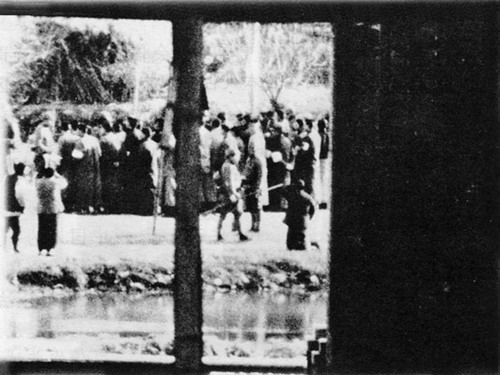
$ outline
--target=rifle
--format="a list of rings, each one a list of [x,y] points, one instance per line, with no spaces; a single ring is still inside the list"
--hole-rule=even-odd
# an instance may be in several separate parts
[[[200,214],[203,216],[205,216],[214,212],[221,208],[229,205],[229,203],[225,202],[217,205],[211,209],[203,212]],[[282,183],[278,184],[268,188],[268,192],[274,190],[283,186],[284,184],[285,183]],[[256,194],[258,192],[254,192],[252,193],[247,195],[247,196],[251,196]]]

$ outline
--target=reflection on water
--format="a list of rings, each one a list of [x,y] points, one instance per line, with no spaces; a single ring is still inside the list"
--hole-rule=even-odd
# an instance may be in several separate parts
[[[173,332],[173,296],[136,296],[113,294],[101,295],[81,295],[60,299],[49,299],[45,298],[0,306],[3,318],[2,323],[5,329],[0,330],[0,338],[55,338],[77,334],[85,335],[116,334],[123,336],[145,336],[151,334],[167,334]],[[207,336],[215,335],[221,339],[252,341],[273,337],[300,338],[313,334],[315,326],[326,324],[326,297],[312,296],[299,298],[281,295],[211,294],[204,297],[204,331]]]
[[[313,334],[315,326],[326,324],[326,299],[318,296],[312,296],[305,298],[294,297],[282,295],[230,295],[224,294],[212,296],[204,300],[204,327],[206,334],[215,334],[220,337],[232,340],[239,339],[252,341],[257,339],[258,335],[263,333],[266,338],[272,337],[301,338]]]

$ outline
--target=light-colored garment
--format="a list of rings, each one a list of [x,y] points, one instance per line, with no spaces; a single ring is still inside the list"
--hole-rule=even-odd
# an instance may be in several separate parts
[[[52,131],[49,126],[38,125],[35,131],[35,145],[39,153],[50,153],[58,151],[56,145]]]
[[[266,157],[266,145],[265,138],[260,128],[256,129],[249,139],[248,149],[249,154],[254,154],[256,158],[260,160],[262,167],[262,176],[260,188],[261,194],[260,199],[263,206],[269,205],[268,180],[268,173]]]
[[[315,159],[313,165],[314,170],[313,183],[313,196],[317,199],[322,197],[322,188],[320,174],[320,161],[321,141],[321,137],[319,133],[314,126],[309,135],[309,136],[313,143],[314,147],[314,155]]]
[[[161,148],[161,154],[159,158],[159,168],[161,173],[159,189],[160,199],[160,205],[163,207],[175,207],[175,201],[176,179],[175,173],[174,162],[176,140],[173,134],[169,134],[166,144],[166,147]]]
[[[212,140],[212,136],[210,132],[204,125],[199,128],[200,146],[200,158],[202,170],[206,173],[210,173],[210,148]]]
[[[101,190],[102,189],[101,182],[100,159],[102,152],[99,141],[96,137],[86,134],[77,143],[74,151],[78,150],[82,152],[82,158],[76,160],[76,177],[77,189],[77,209],[82,210],[86,210],[89,206],[95,209],[99,207],[102,203]]]
[[[64,206],[62,202],[61,191],[67,187],[67,181],[62,177],[53,177],[49,178],[41,178],[36,180],[36,187],[38,202],[38,214],[56,214],[64,211]]]
[[[155,142],[149,138],[143,143],[146,150],[148,150],[151,155],[151,164],[150,175],[153,181],[155,188],[158,187],[159,173],[159,167],[160,163],[159,158],[160,160],[161,155],[158,150],[159,150],[159,145]]]
[[[231,195],[239,195],[239,190],[241,186],[242,181],[242,177],[236,165],[227,160],[226,160],[223,165],[220,172],[224,187],[224,190],[228,197],[231,197]]]

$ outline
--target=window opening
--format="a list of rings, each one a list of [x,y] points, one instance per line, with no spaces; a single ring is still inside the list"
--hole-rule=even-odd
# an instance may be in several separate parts
[[[161,138],[162,114],[169,86],[172,47],[170,22],[73,18],[5,17],[1,19],[4,73],[2,92],[11,110],[7,123],[13,134],[5,134],[11,147],[5,150],[7,166],[24,162],[23,185],[24,211],[19,217],[21,228],[17,254],[13,248],[9,232],[6,236],[2,262],[9,281],[0,308],[2,315],[2,358],[9,360],[84,359],[139,360],[153,357],[160,362],[173,362],[172,345],[174,325],[172,290],[174,242],[174,219],[165,213],[163,182],[171,177],[162,169],[165,156],[159,145]],[[65,211],[58,214],[57,242],[54,249],[38,246],[37,232],[40,202],[37,198],[37,175],[48,166],[54,168],[69,184],[61,193]],[[153,210],[154,205],[164,207],[164,211]]]
[[[173,318],[171,289],[173,277],[173,243],[175,206],[172,161],[175,139],[162,130],[164,110],[172,82],[171,26],[169,22],[70,18],[2,17],[8,39],[3,62],[9,75],[3,91],[12,111],[8,124],[12,129],[12,149],[8,150],[7,162],[26,164],[26,209],[20,217],[22,229],[18,254],[7,252],[4,257],[4,270],[10,280],[8,301],[0,306],[3,317],[3,357],[7,359],[74,359],[99,358],[137,360],[152,355],[157,362],[172,362]],[[224,240],[218,241],[216,235],[218,215],[213,209],[220,203],[202,201],[203,211],[200,218],[205,286],[204,303],[205,364],[236,358],[283,360],[302,366],[306,363],[306,340],[315,334],[315,329],[326,324],[327,280],[331,155],[329,146],[318,167],[323,191],[309,229],[311,239],[320,249],[288,252],[286,239],[287,227],[283,222],[288,203],[280,194],[282,183],[289,184],[290,176],[267,185],[269,197],[261,215],[259,231],[249,233],[250,241],[241,241],[232,234],[232,218],[225,220],[223,228]],[[204,83],[211,119],[224,112],[226,123],[233,125],[239,113],[242,121],[258,119],[269,133],[292,131],[298,120],[318,126],[318,120],[325,120],[325,131],[332,129],[331,103],[332,93],[332,32],[329,24],[231,24],[205,25]],[[57,157],[37,160],[39,135],[36,130],[44,121],[51,122],[55,145],[63,135],[65,127],[75,125],[75,135],[102,138],[108,133],[121,133],[103,124],[129,126],[141,141],[149,137],[163,146],[157,165],[154,195],[134,195],[116,208],[112,204],[118,195],[126,196],[121,185],[119,194],[109,194],[105,181],[101,181],[101,201],[80,205],[82,178],[73,187],[73,200],[66,189],[62,196],[66,211],[59,214],[57,245],[49,258],[46,249],[38,255],[36,193],[37,168],[52,166],[69,180],[68,171],[75,172],[83,151],[75,147],[70,156],[70,165],[61,170]],[[280,151],[267,147],[265,165],[286,164],[278,155]],[[241,225],[246,234],[251,227],[252,216],[247,211],[242,214]],[[128,158],[136,150],[126,149],[120,158]],[[143,211],[149,200],[155,211]],[[88,130],[77,133],[81,124],[88,124]],[[121,166],[123,159],[118,158],[110,165]],[[105,160],[100,158],[102,174]]]
[[[219,150],[233,148],[238,159],[234,162],[242,176],[249,176],[242,190],[241,226],[244,237],[239,236],[234,224],[234,215],[228,214],[219,232],[220,215],[211,215],[210,202],[206,202],[209,214],[201,217],[203,266],[206,277],[203,310],[204,322],[205,364],[212,364],[225,357],[235,361],[287,363],[306,367],[307,340],[315,335],[315,329],[327,325],[327,276],[330,218],[329,214],[331,157],[329,138],[320,156],[321,141],[328,137],[320,136],[320,130],[330,136],[331,122],[333,36],[331,25],[322,23],[291,24],[223,23],[204,25],[204,81],[210,110],[206,112],[200,135],[221,132],[227,141],[206,151],[213,165],[207,164],[207,173],[218,173],[218,167],[213,164]],[[305,187],[318,201],[315,214],[308,224],[307,234],[313,246],[307,251],[290,251],[286,248],[301,249],[305,244],[291,236],[287,246],[287,205],[295,204],[285,199],[287,188],[295,181],[303,153],[296,159],[290,150],[302,147],[299,134],[301,123],[303,128],[311,124],[318,162],[314,166],[316,184]],[[261,210],[252,209],[254,191],[251,153],[259,158],[265,183],[259,185],[258,200]],[[295,218],[290,214],[290,226],[300,232],[303,228],[293,222]],[[261,140],[262,150],[255,150]]]

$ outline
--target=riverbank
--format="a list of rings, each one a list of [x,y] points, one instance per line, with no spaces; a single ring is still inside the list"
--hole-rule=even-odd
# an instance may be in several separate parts
[[[98,358],[132,358],[159,361],[170,359],[173,335],[173,328],[174,232],[175,223],[172,218],[158,217],[153,235],[153,218],[127,215],[84,216],[60,214],[58,244],[51,257],[39,256],[36,246],[37,217],[33,211],[28,210],[21,218],[20,254],[13,253],[8,243],[2,255],[3,284],[0,290],[0,311],[5,329],[0,330],[1,345],[5,350],[1,358],[78,358],[82,355]],[[236,233],[231,231],[232,217],[227,218],[223,229],[224,241],[216,241],[217,215],[200,216],[201,253],[203,262],[205,345],[207,358],[264,358],[268,360],[285,358],[305,363],[306,337],[317,323],[324,324],[326,311],[325,303],[328,286],[328,211],[320,210],[314,224],[313,236],[320,245],[319,250],[289,252],[286,248],[286,227],[283,222],[284,213],[264,212],[260,233],[248,233],[252,240],[240,243]],[[250,228],[250,215],[243,214],[242,228]]]
[[[21,217],[22,230],[20,242],[21,253],[15,255],[7,245],[2,260],[3,270],[10,285],[24,292],[38,288],[48,288],[60,294],[74,291],[140,293],[170,293],[173,287],[174,271],[173,261],[174,251],[173,239],[175,222],[172,218],[158,217],[156,223],[155,234],[152,233],[153,218],[127,215],[82,216],[71,214],[60,215],[58,245],[51,257],[39,256],[36,247],[36,214],[28,212]],[[231,232],[231,217],[225,222],[224,230],[225,241],[216,241],[215,237],[217,221],[217,215],[201,216],[200,221],[200,231],[202,244],[203,276],[205,290],[223,293],[234,292],[282,292],[299,294],[327,290],[328,250],[328,231],[322,229],[328,222],[328,211],[320,210],[313,235],[320,245],[320,250],[293,252],[287,250],[285,244],[287,226],[282,223],[284,213],[267,212],[263,214],[261,233],[251,233],[251,241],[240,243],[235,233]],[[242,224],[244,228],[250,226],[249,215],[243,215]]]
[[[82,265],[76,262],[47,264],[47,261],[34,265],[24,266],[14,271],[9,273],[8,279],[11,284],[26,292],[28,287],[45,288],[56,290],[76,291],[103,292],[146,293],[154,294],[171,292],[173,288],[174,274],[173,268],[160,266],[150,263],[135,264],[124,262],[113,264],[98,263]],[[226,263],[205,267],[203,274],[204,286],[205,290],[222,293],[237,292],[273,292],[302,294],[327,290],[327,276],[325,272],[309,269],[295,261],[288,259],[275,259],[262,262],[254,262],[248,263],[236,262]]]

